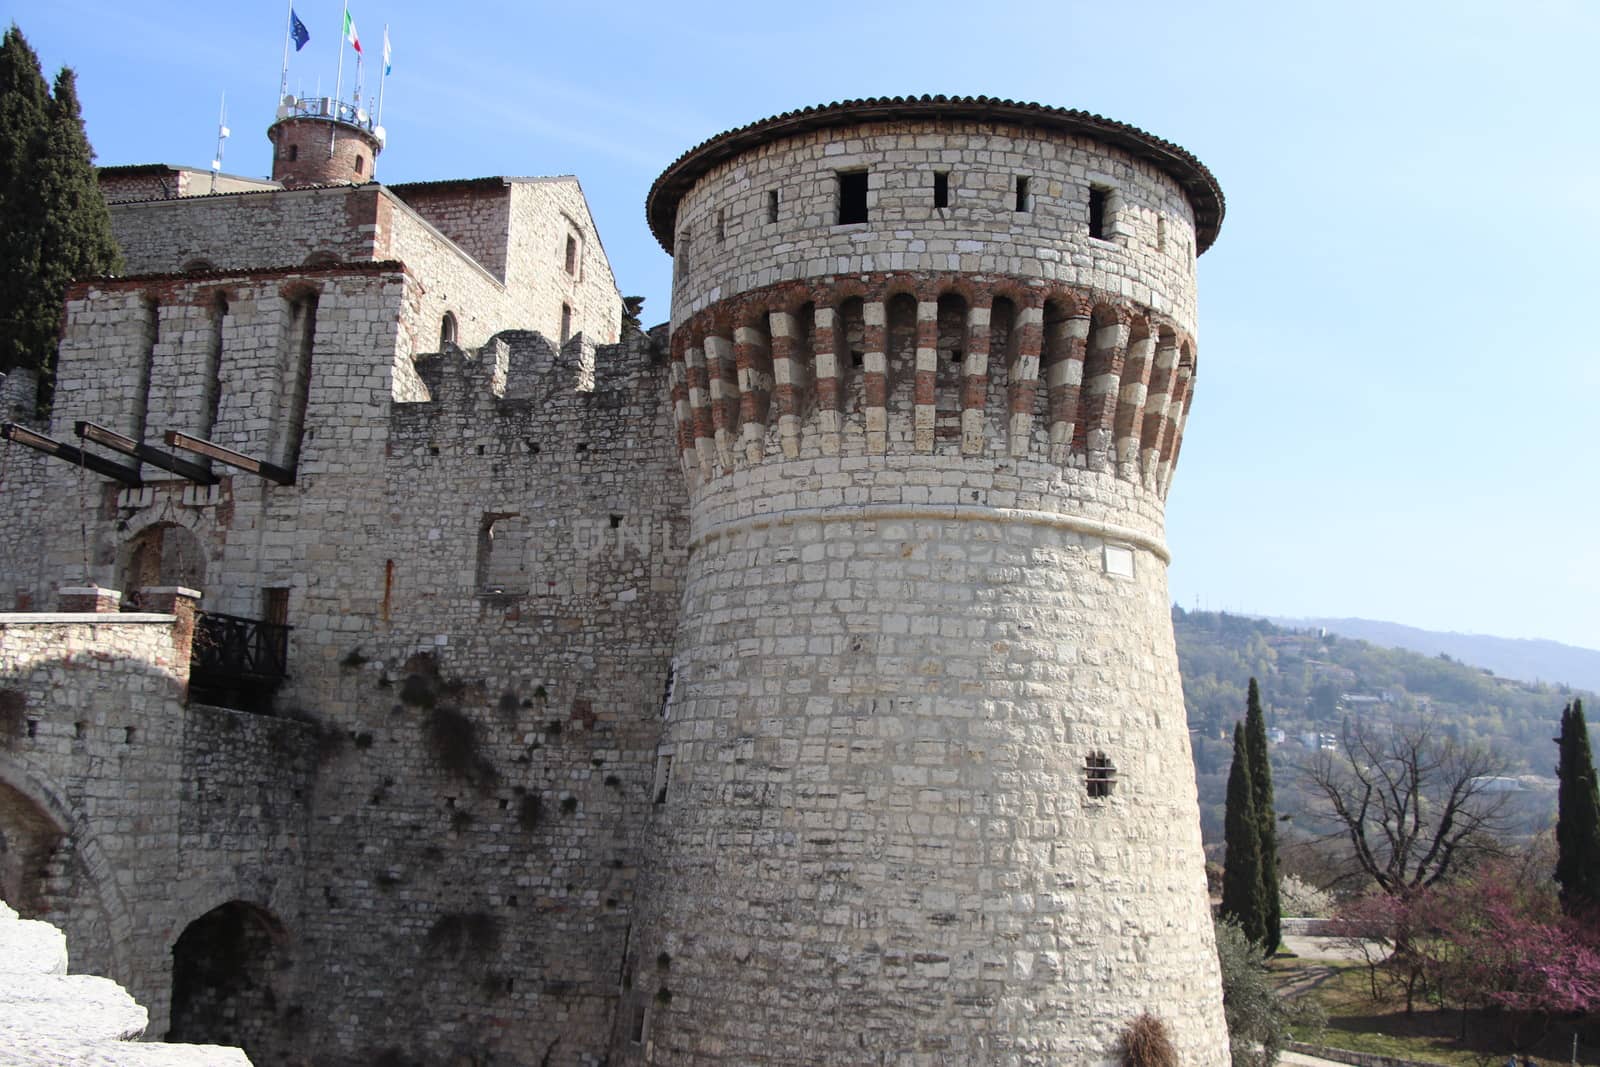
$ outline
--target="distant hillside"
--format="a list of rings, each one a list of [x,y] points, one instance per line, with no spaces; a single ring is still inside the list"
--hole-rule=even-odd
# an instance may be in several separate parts
[[[1272,619],[1275,624],[1302,629],[1326,628],[1341,635],[1388,647],[1406,649],[1432,656],[1442,654],[1471,665],[1487,668],[1504,677],[1561,684],[1592,690],[1600,690],[1600,651],[1543,640],[1514,639],[1463,633],[1429,631],[1395,623],[1352,618]]]
[[[1336,737],[1349,719],[1377,723],[1433,722],[1437,732],[1462,743],[1487,747],[1507,760],[1509,774],[1530,776],[1526,826],[1542,825],[1553,813],[1554,737],[1563,705],[1577,695],[1599,708],[1591,693],[1566,686],[1513,679],[1461,661],[1454,653],[1431,654],[1387,647],[1342,635],[1329,624],[1326,635],[1315,628],[1293,629],[1260,618],[1173,608],[1173,619],[1201,805],[1203,831],[1208,843],[1220,838],[1226,777],[1231,759],[1231,730],[1244,713],[1246,685],[1250,676],[1259,679],[1268,726],[1275,732],[1272,754],[1280,810],[1293,812],[1297,803],[1294,768]]]

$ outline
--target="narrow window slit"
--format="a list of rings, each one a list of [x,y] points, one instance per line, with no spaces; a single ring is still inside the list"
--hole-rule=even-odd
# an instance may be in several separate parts
[[[1090,190],[1089,209],[1089,236],[1098,239],[1107,239],[1108,227],[1108,209],[1110,189],[1094,185]]]

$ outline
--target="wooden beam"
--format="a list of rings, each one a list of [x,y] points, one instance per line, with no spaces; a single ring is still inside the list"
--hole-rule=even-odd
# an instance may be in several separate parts
[[[204,485],[216,485],[220,479],[204,466],[182,459],[109,429],[80,419],[73,425],[77,436],[138,459],[175,474],[187,480]]]
[[[167,445],[206,456],[216,461],[259,476],[283,485],[292,485],[296,479],[294,471],[263,460],[256,459],[206,440],[170,430],[163,436]]]
[[[137,469],[93,454],[12,423],[0,424],[0,437],[25,446],[112,479],[132,488],[142,487],[142,480]]]

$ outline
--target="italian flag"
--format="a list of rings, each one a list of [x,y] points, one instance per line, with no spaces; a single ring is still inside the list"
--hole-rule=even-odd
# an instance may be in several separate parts
[[[364,54],[353,19],[347,10],[344,17],[344,34],[358,54],[364,56]]]

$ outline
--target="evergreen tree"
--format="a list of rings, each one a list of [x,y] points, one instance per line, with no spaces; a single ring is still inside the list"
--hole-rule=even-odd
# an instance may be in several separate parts
[[[1263,908],[1259,821],[1255,808],[1249,754],[1243,724],[1236,724],[1234,734],[1233,761],[1229,776],[1225,812],[1225,862],[1221,911],[1221,918],[1234,921],[1251,941],[1260,944],[1266,936]]]
[[[1558,856],[1555,877],[1560,886],[1563,907],[1571,914],[1600,906],[1600,794],[1581,700],[1576,700],[1563,710],[1558,747],[1558,819],[1556,829]]]
[[[119,271],[120,257],[111,234],[110,217],[98,186],[92,151],[84,132],[73,71],[64,68],[57,76],[53,97],[45,84],[37,57],[14,25],[0,42],[0,373],[21,367],[39,372],[41,403],[49,400],[65,292],[72,279]]]
[[[74,279],[108,274],[121,269],[121,257],[111,233],[110,214],[99,188],[91,149],[81,121],[74,71],[63,67],[55,81],[37,179],[43,211],[41,221],[39,273],[43,297],[37,334],[40,350],[49,354],[40,368],[40,401],[47,404],[53,385],[54,360],[65,292]]]
[[[14,24],[0,37],[0,373],[19,367],[37,367],[41,361],[33,338],[38,305],[39,229],[40,202],[33,181],[48,122],[50,99],[37,57]]]
[[[1248,683],[1245,740],[1252,786],[1252,796],[1258,827],[1258,847],[1261,877],[1261,904],[1264,935],[1260,944],[1269,957],[1276,951],[1281,940],[1281,909],[1276,840],[1276,817],[1274,791],[1270,763],[1270,752],[1257,681],[1253,676]]]

